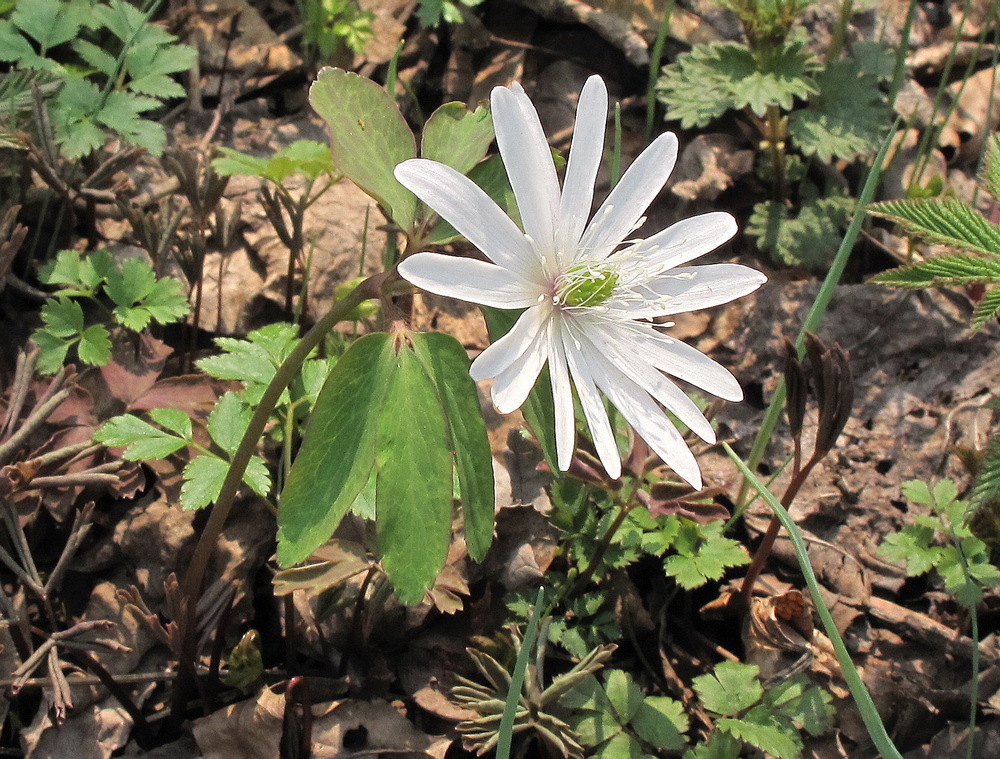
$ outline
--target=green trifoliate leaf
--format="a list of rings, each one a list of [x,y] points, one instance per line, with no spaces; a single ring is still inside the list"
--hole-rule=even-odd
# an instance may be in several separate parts
[[[391,359],[389,378],[383,405],[377,417],[376,468],[376,524],[382,563],[401,603],[411,605],[419,603],[445,563],[451,533],[453,467],[449,431],[434,382],[408,345],[402,345]]]
[[[744,45],[732,43],[719,43],[694,47],[692,51],[678,57],[677,62],[666,67],[657,85],[657,97],[667,107],[667,120],[679,120],[684,128],[703,126],[730,110],[737,110],[747,107],[758,115],[764,115],[768,106],[775,105],[785,110],[791,110],[795,98],[805,98],[817,91],[810,74],[818,65],[800,43],[787,43],[766,56],[758,56]]]
[[[279,504],[278,561],[281,566],[289,566],[307,558],[312,551],[327,540],[364,487],[375,464],[377,424],[390,378],[393,359],[389,335],[378,333],[358,339],[337,361],[315,403],[313,413],[306,428],[302,445],[290,471]]]
[[[831,703],[833,696],[827,691],[809,682],[808,676],[801,674],[792,677],[767,689],[763,703],[791,721],[797,727],[806,730],[810,735],[817,736],[824,734],[831,728],[835,710]]]
[[[678,554],[670,556],[663,562],[666,573],[675,578],[682,587],[690,589],[701,586],[710,580],[720,579],[728,567],[740,566],[749,563],[749,557],[744,547],[736,541],[721,534],[725,524],[719,520],[702,526],[685,520],[672,546]]]
[[[940,559],[941,549],[933,544],[936,532],[934,528],[916,524],[908,525],[898,532],[888,535],[878,549],[878,553],[891,562],[905,564],[908,576],[918,576],[932,570]]]
[[[323,68],[310,90],[310,103],[330,126],[332,158],[338,169],[367,193],[376,199],[403,230],[411,232],[416,218],[417,198],[394,178],[393,171],[396,165],[417,155],[414,137],[389,94],[373,82],[355,74],[334,68]]]
[[[887,218],[900,224],[909,232],[929,242],[962,248],[992,257],[1000,256],[1000,227],[988,221],[976,210],[954,198],[923,198],[908,200],[887,201],[873,205],[870,210],[873,214]]]
[[[814,155],[827,163],[835,158],[849,159],[872,152],[877,148],[892,112],[878,88],[878,79],[873,75],[862,74],[857,63],[851,60],[834,61],[815,75],[815,82],[819,89],[819,93],[811,98],[809,108],[795,111],[789,116],[788,131],[794,143],[807,156]]]
[[[737,662],[724,661],[716,665],[712,673],[695,677],[693,681],[694,689],[707,709],[722,715],[735,715],[748,709],[760,700],[765,692],[758,678],[759,670],[758,666],[742,664]]]
[[[123,458],[130,460],[151,460],[164,458],[186,446],[187,440],[164,431],[131,414],[127,414],[111,418],[94,433],[94,440],[110,447],[124,447]]]
[[[57,255],[55,259],[48,262],[39,268],[39,280],[46,284],[59,284],[70,285],[74,291],[94,291],[103,279],[103,276],[96,271],[93,264],[93,259],[100,258],[96,252],[87,258],[82,258],[78,252],[71,250],[62,250]]]

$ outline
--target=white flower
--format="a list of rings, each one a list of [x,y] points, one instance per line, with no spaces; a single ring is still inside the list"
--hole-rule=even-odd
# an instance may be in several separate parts
[[[488,347],[472,364],[471,375],[476,380],[493,378],[492,399],[500,413],[510,413],[523,403],[547,361],[554,397],[558,467],[568,469],[575,447],[575,422],[571,377],[602,464],[612,479],[621,475],[621,461],[601,392],[655,452],[695,489],[702,485],[697,461],[664,411],[664,407],[707,442],[715,442],[714,430],[688,396],[663,374],[671,375],[727,400],[742,400],[742,388],[726,369],[688,345],[662,333],[652,319],[723,304],[756,290],[767,278],[758,271],[736,264],[683,266],[729,240],[738,229],[730,213],[709,213],[681,221],[643,240],[626,239],[644,220],[643,213],[665,184],[677,157],[676,136],[663,133],[636,159],[588,223],[603,148],[609,98],[602,78],[592,75],[581,92],[562,192],[547,142],[534,107],[519,84],[493,89],[491,103],[498,145],[520,213],[524,232],[472,181],[444,164],[422,159],[407,160],[396,167],[395,177],[484,253],[490,262],[423,252],[408,257],[397,267],[404,279],[430,292],[500,309],[525,309],[510,332]]]

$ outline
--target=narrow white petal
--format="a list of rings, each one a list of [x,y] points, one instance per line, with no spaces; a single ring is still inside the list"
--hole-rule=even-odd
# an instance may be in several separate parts
[[[621,476],[621,462],[614,434],[603,402],[594,383],[589,367],[589,361],[586,355],[576,348],[573,338],[567,331],[563,333],[565,353],[570,370],[598,456],[609,478],[616,479]]]
[[[604,140],[608,109],[608,96],[605,82],[595,74],[588,79],[579,96],[575,127],[565,175],[559,213],[559,227],[557,235],[557,249],[565,264],[571,261],[572,252],[576,249],[591,211],[595,183],[604,148]]]
[[[537,254],[517,226],[486,193],[467,177],[446,165],[425,159],[410,159],[398,165],[393,172],[399,181],[494,262],[526,278],[538,278],[540,270]]]
[[[695,489],[700,489],[702,482],[698,464],[682,437],[663,412],[646,392],[626,377],[610,377],[602,373],[595,376],[598,385],[638,434],[662,460]]]
[[[505,309],[525,308],[537,304],[538,291],[506,269],[490,263],[476,260],[423,252],[412,255],[399,264],[398,269],[401,276],[411,283],[429,292],[470,302]]]
[[[666,183],[676,161],[678,145],[676,136],[672,133],[664,133],[659,136],[636,158],[594,216],[583,236],[580,247],[587,256],[608,254],[629,235],[650,204]]]
[[[670,380],[656,369],[650,366],[643,354],[628,355],[619,349],[623,335],[623,330],[606,329],[599,332],[592,332],[591,337],[603,363],[605,373],[609,376],[614,376],[617,371],[638,385],[706,442],[714,443],[716,439],[715,431],[693,401]]]
[[[767,280],[766,276],[757,270],[737,264],[716,264],[694,267],[684,267],[673,269],[649,283],[650,289],[666,302],[655,307],[655,313],[662,316],[707,308],[726,303],[755,291]]]
[[[548,322],[548,363],[554,403],[555,429],[558,468],[563,471],[569,468],[575,448],[576,433],[575,428],[575,411],[561,333],[559,318],[555,317]]]
[[[630,332],[623,337],[623,346],[641,356],[652,366],[728,401],[742,401],[743,391],[737,380],[727,369],[696,349],[681,341],[658,332],[650,325],[632,322]]]
[[[510,413],[522,405],[535,384],[539,374],[548,357],[548,337],[545,331],[536,334],[526,350],[518,360],[499,373],[494,380],[491,392],[493,403],[500,413]]]
[[[711,212],[682,220],[676,223],[623,251],[623,257],[642,259],[658,271],[663,271],[686,263],[714,250],[732,238],[738,230],[736,220],[731,214],[724,212]]]
[[[517,320],[511,329],[485,349],[472,363],[470,370],[471,377],[476,381],[493,378],[521,359],[537,336],[543,329],[551,309],[547,302],[527,309]]]
[[[491,97],[492,113],[497,142],[517,203],[525,233],[532,238],[539,252],[554,264],[554,237],[560,196],[557,176],[549,147],[535,109],[519,84],[515,83],[508,88],[500,87],[493,88]]]

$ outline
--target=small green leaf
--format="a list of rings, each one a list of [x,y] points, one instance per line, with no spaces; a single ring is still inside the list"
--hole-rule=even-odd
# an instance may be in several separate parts
[[[800,266],[816,271],[822,271],[829,267],[853,212],[856,201],[846,195],[835,193],[820,197],[815,189],[804,188],[803,196],[797,215],[792,215],[784,204],[773,201],[765,201],[756,204],[745,231],[756,239],[757,245],[762,251],[770,253],[775,260],[793,266]]]
[[[988,193],[996,200],[1000,200],[1000,133],[994,133],[988,139],[986,153],[982,172],[980,176],[980,181]]]
[[[210,504],[218,497],[229,468],[229,463],[215,455],[199,455],[191,460],[183,469],[184,483],[181,489],[180,497],[183,508],[187,511],[200,509]]]
[[[631,727],[641,739],[661,750],[681,750],[686,742],[683,734],[689,727],[687,715],[681,703],[669,697],[648,697],[643,702],[630,722]]]
[[[207,426],[213,441],[230,456],[234,455],[246,430],[253,412],[250,406],[244,403],[235,392],[227,392],[220,397],[208,419]]]
[[[123,261],[119,270],[107,279],[105,286],[107,294],[116,305],[127,309],[144,298],[155,286],[156,278],[151,265],[143,259],[133,257]]]
[[[389,94],[372,81],[337,68],[323,68],[310,89],[310,103],[330,126],[332,159],[339,170],[380,203],[395,222],[406,232],[411,232],[416,218],[417,199],[396,180],[392,170],[401,162],[417,155],[414,137]]]
[[[163,459],[187,445],[187,441],[157,428],[130,413],[111,418],[94,433],[93,439],[108,447],[124,447],[123,458],[130,460],[146,460]]]
[[[10,20],[23,31],[33,37],[42,49],[43,54],[49,49],[73,39],[89,14],[89,9],[80,3],[64,2],[57,0],[30,0],[30,2],[19,2]]]
[[[629,723],[642,705],[643,699],[643,692],[627,673],[621,670],[612,670],[607,673],[605,689],[609,701],[618,719],[623,725]]]
[[[392,360],[393,367],[383,406],[378,417],[376,468],[376,523],[382,563],[401,603],[411,606],[419,603],[444,564],[450,540],[452,505],[452,460],[447,425],[434,383],[409,346],[402,346]]]
[[[77,302],[66,297],[47,300],[41,311],[41,317],[46,326],[46,331],[53,335],[65,338],[74,337],[82,333],[84,328],[84,317],[81,305]]]
[[[156,423],[165,428],[189,441],[193,440],[193,434],[191,418],[183,410],[170,408],[159,408],[149,411],[149,415]]]
[[[738,759],[742,752],[742,742],[730,734],[716,729],[711,732],[707,741],[684,753],[684,759]]]
[[[109,334],[106,328],[100,324],[95,324],[85,329],[81,334],[77,349],[80,360],[87,364],[94,366],[104,366],[111,360],[111,343]]]
[[[363,337],[354,343],[336,363],[316,401],[312,416],[306,428],[302,445],[290,471],[279,504],[278,561],[283,568],[304,560],[317,547],[327,540],[366,483],[375,461],[377,423],[391,374],[392,351],[388,334],[380,333]]]
[[[751,711],[744,719],[723,718],[716,721],[716,727],[757,748],[779,759],[799,759],[803,748],[801,741],[793,727],[783,725],[780,721],[763,709],[759,707]]]
[[[978,329],[996,318],[1000,310],[1000,287],[993,287],[984,294],[976,305],[972,323],[973,329]]]
[[[441,106],[431,114],[424,127],[421,140],[421,157],[443,163],[466,175],[485,155],[495,137],[490,110],[481,106],[473,112],[468,111],[463,103],[453,102]]]
[[[413,342],[417,355],[434,382],[447,419],[461,494],[466,542],[471,557],[476,561],[483,561],[491,543],[493,535],[495,506],[492,455],[486,428],[481,412],[476,387],[469,374],[470,361],[465,350],[456,339],[441,333],[413,334]]]
[[[43,375],[55,374],[64,364],[70,347],[75,341],[56,336],[44,329],[38,329],[32,335],[32,339],[38,347],[40,352],[36,368]]]
[[[601,759],[642,759],[643,755],[642,749],[636,740],[626,733],[622,732],[615,736],[609,741],[600,747],[595,755]]]
[[[747,709],[760,700],[764,692],[758,678],[759,670],[758,666],[725,661],[716,665],[712,673],[694,677],[693,686],[707,709],[722,715],[735,715]]]

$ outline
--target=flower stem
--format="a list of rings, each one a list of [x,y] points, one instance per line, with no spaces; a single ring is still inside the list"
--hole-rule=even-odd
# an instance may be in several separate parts
[[[259,402],[231,462],[219,495],[202,531],[185,576],[179,623],[183,637],[180,658],[180,672],[174,696],[174,719],[179,723],[183,718],[185,700],[193,685],[194,667],[197,654],[195,607],[202,590],[205,573],[225,524],[234,504],[236,494],[248,465],[273,410],[283,391],[290,383],[312,350],[321,343],[328,331],[363,301],[378,296],[392,274],[383,272],[368,278],[343,299],[334,303],[330,310],[299,342],[278,369]]]

